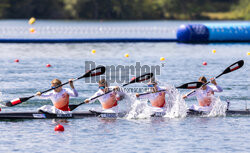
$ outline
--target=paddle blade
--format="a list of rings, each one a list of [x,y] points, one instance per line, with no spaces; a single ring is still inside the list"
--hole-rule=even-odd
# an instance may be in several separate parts
[[[19,104],[28,100],[32,97],[34,96],[32,96],[30,97],[16,98],[16,99],[9,101],[5,103],[6,106],[11,107]]]
[[[204,84],[200,82],[189,82],[191,83],[187,83],[177,87],[175,88],[188,89],[195,89],[200,87]]]
[[[160,90],[156,92],[151,92],[139,94],[138,97],[140,97],[140,96],[149,94],[162,92],[167,91],[164,89],[162,90]]]
[[[227,68],[224,70],[222,74],[225,74],[236,70],[240,68],[244,65],[244,61],[243,60],[239,60],[241,61],[238,61],[231,65]]]
[[[98,67],[88,71],[87,73],[82,76],[77,79],[80,79],[85,77],[89,77],[96,76],[104,74],[106,69],[105,68],[104,66],[99,66],[101,67]]]
[[[69,105],[70,112],[71,111],[72,111],[78,107],[80,105],[72,104],[74,105]]]
[[[78,107],[79,106],[83,104],[87,104],[84,102],[83,102],[79,104],[75,104],[69,105],[69,107],[70,111],[72,111]]]
[[[145,74],[134,79],[128,83],[123,85],[123,87],[129,84],[131,84],[137,82],[141,82],[149,79],[153,77],[153,73],[148,73],[146,74]]]

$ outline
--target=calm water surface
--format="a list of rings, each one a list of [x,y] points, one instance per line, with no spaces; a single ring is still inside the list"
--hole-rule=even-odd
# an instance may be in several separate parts
[[[247,103],[250,107],[249,85],[250,86],[249,74],[250,60],[246,53],[250,51],[250,43],[224,44],[200,44],[196,45],[172,43],[89,43],[80,44],[0,44],[0,85],[1,99],[5,100],[32,95],[38,91],[45,90],[50,87],[50,81],[54,78],[59,78],[64,82],[71,78],[80,77],[85,71],[85,61],[94,61],[98,64],[103,65],[134,65],[139,62],[143,65],[161,65],[161,75],[156,77],[161,83],[177,86],[187,82],[196,81],[202,74],[210,78],[219,74],[228,66],[237,61],[242,59],[246,62],[242,68],[234,72],[222,76],[216,82],[223,87],[224,92],[215,94],[224,102],[228,98],[231,102],[231,109],[245,109]],[[0,121],[1,136],[0,139],[0,152],[249,152],[250,148],[249,144],[250,130],[249,117],[189,117],[185,118],[162,118],[128,119],[123,118],[115,119],[87,118],[82,119],[56,120],[28,120],[11,122],[9,121]],[[22,104],[10,108],[2,107],[2,112],[25,111],[34,111],[38,108],[46,104],[51,104],[50,100],[42,100],[34,98]],[[97,89],[97,84],[86,84],[83,79],[75,82],[75,86],[79,93],[79,98],[72,98],[71,103],[79,103],[93,94]],[[93,109],[100,109],[100,103],[82,105],[75,111],[79,111]],[[65,131],[61,133],[54,132],[54,127],[60,122],[65,128]],[[196,99],[188,99],[186,102],[188,106],[196,103]],[[92,49],[96,49],[96,55],[91,54]],[[19,59],[20,63],[14,63],[14,59]],[[201,65],[204,61],[208,62],[207,66]],[[45,68],[48,63],[53,66],[50,68]],[[125,52],[129,54],[129,58],[124,57]],[[159,58],[165,57],[164,64]],[[181,90],[181,95],[189,91]],[[215,54],[211,53],[214,48],[217,52]],[[173,27],[177,24],[173,22]],[[140,84],[137,86],[144,86]]]

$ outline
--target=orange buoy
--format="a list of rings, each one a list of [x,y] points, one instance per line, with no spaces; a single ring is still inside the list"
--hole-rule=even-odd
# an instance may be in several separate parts
[[[206,66],[207,64],[207,62],[203,62],[203,65]]]
[[[49,64],[47,64],[46,67],[51,67],[51,65]]]
[[[63,132],[64,131],[64,127],[60,124],[58,124],[54,129],[54,131],[58,131]]]
[[[33,28],[31,28],[29,29],[30,33],[34,33],[35,31],[35,29]]]
[[[14,62],[18,63],[19,61],[19,59],[15,59]]]

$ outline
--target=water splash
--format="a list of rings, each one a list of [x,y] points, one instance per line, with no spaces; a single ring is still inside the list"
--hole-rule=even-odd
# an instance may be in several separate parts
[[[211,96],[212,102],[212,109],[208,115],[206,116],[209,117],[213,117],[222,116],[226,116],[227,105],[221,101],[219,97]]]
[[[171,118],[181,118],[186,117],[187,113],[187,106],[181,95],[178,90],[175,87],[168,85],[163,86],[166,87],[169,91],[168,97],[166,97],[167,101],[165,108],[165,113],[164,117]],[[150,106],[148,104],[148,100],[140,99],[140,100],[135,98],[131,96],[131,106],[130,110],[126,116],[127,119],[131,119],[150,118],[152,114],[153,114],[155,110]]]
[[[136,119],[140,118],[142,119],[149,118],[151,114],[150,108],[149,107],[147,103],[148,103],[148,100],[143,100],[145,99],[141,100],[135,98],[137,97],[130,95],[130,101],[131,99],[130,103],[131,102],[130,108],[126,116],[124,117],[127,119]]]
[[[130,93],[126,93],[123,98],[121,102],[119,102],[119,112],[124,112],[128,113],[131,108],[131,104],[132,100],[131,97],[133,96],[135,96]]]
[[[166,115],[163,117],[174,118],[182,118],[186,117],[188,108],[186,104],[184,99],[183,99],[181,94],[180,93],[175,87],[168,85],[166,85],[167,89],[169,89],[169,93],[170,92],[167,104],[167,108]]]

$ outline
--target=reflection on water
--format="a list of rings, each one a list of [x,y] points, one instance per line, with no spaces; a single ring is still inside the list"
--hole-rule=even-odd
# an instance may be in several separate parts
[[[52,119],[52,123],[55,124],[66,124],[70,122],[71,121],[69,121],[66,119]]]

